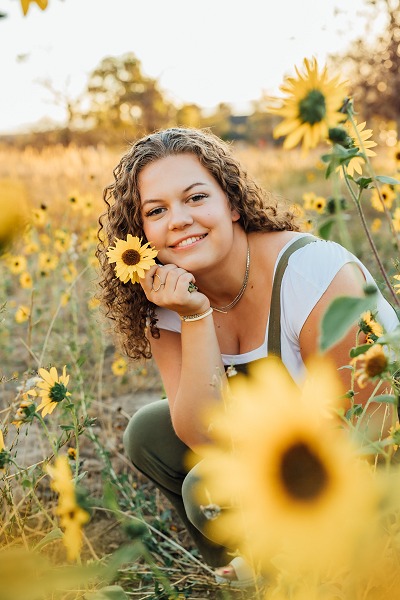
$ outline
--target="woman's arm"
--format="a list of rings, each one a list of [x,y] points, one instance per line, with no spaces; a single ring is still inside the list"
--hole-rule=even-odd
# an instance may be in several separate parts
[[[160,338],[149,338],[153,355],[161,376],[169,402],[172,422],[175,432],[184,443],[190,447],[205,443],[208,439],[207,431],[208,427],[205,417],[206,410],[221,400],[221,390],[226,383],[226,379],[212,314],[199,320],[187,322],[183,321],[181,334],[160,330]],[[207,298],[198,292],[188,293],[188,283],[193,280],[193,276],[171,264],[161,268],[153,267],[142,284],[148,298],[153,302],[177,312],[182,315],[187,315],[205,312],[210,306]],[[166,283],[158,292],[152,291],[153,275],[157,271]]]

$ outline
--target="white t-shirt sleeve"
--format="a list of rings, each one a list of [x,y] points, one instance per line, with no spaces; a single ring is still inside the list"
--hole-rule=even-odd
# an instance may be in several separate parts
[[[177,313],[168,309],[158,307],[156,310],[156,316],[158,320],[156,325],[161,329],[178,333],[181,333],[181,321]]]

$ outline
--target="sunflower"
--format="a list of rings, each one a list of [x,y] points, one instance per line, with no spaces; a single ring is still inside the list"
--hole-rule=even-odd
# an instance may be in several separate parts
[[[23,289],[28,289],[32,288],[33,284],[33,280],[32,277],[28,271],[21,273],[20,278],[19,277],[20,284]]]
[[[22,255],[18,255],[20,256],[10,256],[7,261],[10,272],[14,274],[20,274],[25,271],[26,271],[27,267],[27,263],[26,258]]]
[[[51,253],[45,252],[41,252],[39,255],[38,266],[39,270],[45,273],[49,273],[51,271],[55,270],[58,265],[59,261],[58,257]]]
[[[370,139],[373,133],[372,129],[365,129],[366,121],[359,124],[355,121],[354,123],[358,133],[353,137],[352,135],[353,131],[353,127],[352,123],[346,122],[345,127],[352,141],[352,146],[357,148],[367,156],[371,157],[376,156],[376,152],[370,149],[378,144]],[[355,156],[349,162],[346,167],[346,170],[349,175],[353,177],[355,172],[361,175],[362,173],[362,166],[365,161],[363,157]],[[342,174],[342,168],[338,167],[338,171]],[[360,143],[359,139],[361,139],[362,145]]]
[[[380,377],[380,378],[384,377],[387,373],[389,362],[382,345],[378,344],[374,344],[364,353],[359,355],[351,361],[352,365],[356,366],[359,361],[361,363],[359,368],[355,370],[355,375],[359,387],[364,388],[370,380]]]
[[[22,399],[16,412],[14,415],[12,423],[18,429],[22,424],[32,422],[36,411],[36,406],[33,400],[28,396],[33,394],[30,394],[27,392],[23,394]]]
[[[297,387],[281,363],[276,358],[268,358],[252,368],[249,379],[239,375],[231,380],[232,397],[225,400],[225,409],[212,414],[210,430],[214,443],[194,450],[205,457],[196,468],[201,480],[195,491],[199,504],[206,505],[211,503],[222,507],[220,517],[208,522],[208,537],[232,548],[268,567],[271,558],[284,551],[296,565],[322,567],[334,559],[338,564],[352,556],[367,527],[372,527],[372,513],[376,500],[370,467],[356,457],[356,450],[339,426],[335,413],[339,407],[337,399],[342,393],[335,368],[322,358],[308,363],[308,374],[301,387]]]
[[[44,368],[40,368],[38,372],[41,379],[36,386],[39,388],[38,394],[42,399],[41,403],[36,410],[42,410],[42,417],[44,417],[48,414],[51,414],[59,403],[71,395],[67,388],[69,381],[69,375],[66,375],[66,367],[64,365],[62,375],[58,376],[58,372],[55,367],[51,367],[49,371],[45,370]]]
[[[287,97],[280,101],[281,106],[268,108],[268,112],[281,116],[285,119],[275,128],[273,134],[275,138],[286,136],[283,146],[287,149],[293,148],[302,141],[302,147],[304,152],[316,146],[320,141],[328,138],[328,130],[344,120],[344,116],[340,111],[347,94],[346,84],[340,80],[339,76],[330,78],[326,66],[320,73],[317,61],[314,57],[312,60],[304,59],[302,74],[296,66],[297,78],[287,77],[280,89]]]
[[[115,238],[115,245],[108,248],[107,254],[110,263],[116,263],[115,270],[116,275],[123,283],[127,283],[130,279],[132,283],[138,283],[140,278],[144,278],[145,270],[148,270],[155,263],[154,259],[157,255],[157,250],[148,242],[141,246],[142,239],[128,233],[126,241]]]
[[[20,305],[15,313],[14,318],[16,322],[16,323],[20,324],[28,320],[30,316],[31,312],[30,307],[29,307],[25,305]]]
[[[383,327],[376,321],[375,316],[370,311],[362,312],[359,322],[358,321],[359,330],[363,332],[366,336],[366,343],[373,343],[377,341],[377,339],[383,335]]]
[[[373,232],[377,232],[381,229],[382,225],[382,220],[379,218],[374,218],[371,225],[371,231]]]
[[[393,149],[393,158],[396,163],[396,164],[399,168],[400,164],[400,143],[399,141]]]
[[[112,371],[114,375],[119,376],[123,376],[126,372],[128,367],[127,363],[123,357],[120,357],[115,359],[111,366]]]
[[[82,527],[90,518],[89,513],[79,505],[70,467],[66,456],[58,456],[53,467],[48,465],[46,470],[52,479],[51,488],[59,494],[59,501],[56,513],[60,518],[60,524],[64,532],[63,542],[66,548],[68,560],[75,560],[79,558],[82,542]]]
[[[396,193],[391,185],[387,184],[383,184],[380,190],[380,195],[376,187],[373,191],[371,195],[371,204],[373,208],[379,212],[384,212],[383,204],[389,211],[396,197]]]

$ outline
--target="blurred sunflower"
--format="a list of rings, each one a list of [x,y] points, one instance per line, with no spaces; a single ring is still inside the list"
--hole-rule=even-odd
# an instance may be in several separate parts
[[[370,467],[356,458],[356,450],[333,416],[342,392],[335,368],[323,359],[308,363],[307,376],[301,387],[297,387],[282,364],[274,358],[268,358],[252,368],[249,379],[239,375],[231,382],[232,397],[226,400],[226,410],[212,413],[210,430],[213,444],[195,450],[205,458],[196,467],[200,480],[195,492],[201,505],[213,503],[223,508],[219,517],[207,523],[210,538],[233,548],[268,567],[272,557],[283,552],[298,566],[322,567],[333,561],[340,564],[354,554],[367,528],[371,531],[373,526],[372,514],[377,500]]]
[[[24,16],[26,16],[29,9],[29,7],[31,3],[35,3],[38,5],[40,9],[44,10],[46,9],[48,4],[48,0],[20,0]]]
[[[111,246],[108,249],[107,254],[110,263],[116,263],[115,268],[116,277],[126,284],[129,280],[133,283],[138,283],[140,278],[144,278],[145,270],[148,270],[155,263],[154,259],[157,255],[157,250],[151,246],[149,242],[141,245],[142,240],[128,233],[127,240],[116,239],[115,247]]]
[[[48,220],[48,216],[47,207],[46,205],[42,203],[39,208],[35,209],[32,210],[31,219],[34,225],[39,226],[45,225],[46,224]]]
[[[32,422],[34,415],[36,411],[36,406],[33,400],[29,397],[28,393],[24,393],[21,400],[19,405],[14,415],[12,423],[18,430],[21,425],[25,423]]]
[[[111,366],[112,371],[114,375],[118,376],[122,376],[126,373],[128,366],[126,360],[122,357],[117,357],[113,362]]]
[[[38,372],[41,379],[37,384],[38,389],[38,394],[42,399],[41,404],[37,407],[37,411],[42,410],[42,417],[44,417],[48,414],[51,414],[59,403],[71,395],[67,388],[69,381],[69,375],[66,374],[66,367],[64,365],[62,375],[58,376],[58,371],[54,366],[48,371],[41,367]]]
[[[393,157],[398,167],[400,166],[400,143],[399,141],[393,149]]]
[[[372,191],[371,198],[371,204],[373,208],[379,212],[384,212],[384,208],[382,202],[389,211],[396,197],[396,193],[391,185],[387,184],[383,184],[380,190],[380,195],[376,188]]]
[[[60,229],[56,229],[54,236],[55,238],[54,243],[54,247],[59,253],[63,253],[70,249],[72,240],[71,239],[71,234]]]
[[[60,524],[64,532],[63,542],[66,548],[68,560],[72,561],[79,558],[82,545],[82,526],[87,523],[90,517],[89,513],[79,505],[70,467],[67,456],[63,455],[56,458],[54,467],[47,465],[46,470],[52,479],[51,488],[59,494],[59,499],[56,513],[60,518]]]
[[[27,267],[27,263],[26,258],[22,255],[18,255],[20,256],[9,256],[7,262],[8,267],[11,273],[16,274],[20,274],[25,271],[26,271]]]
[[[374,218],[371,225],[371,231],[373,232],[377,232],[381,229],[382,225],[382,220],[379,218]]]
[[[55,270],[58,265],[59,261],[58,257],[51,253],[41,252],[39,255],[38,266],[39,270],[48,273],[51,271]]]
[[[15,313],[14,318],[17,323],[20,324],[28,320],[30,316],[31,312],[30,307],[29,307],[25,305],[20,305]]]
[[[328,138],[329,128],[334,127],[345,119],[343,113],[339,112],[345,100],[347,93],[346,83],[340,80],[340,76],[330,77],[326,66],[320,73],[317,60],[313,58],[312,60],[304,59],[302,72],[295,66],[297,78],[287,77],[280,89],[287,97],[279,101],[280,106],[274,106],[267,108],[268,112],[283,117],[283,121],[273,130],[274,139],[285,135],[283,147],[287,149],[293,148],[302,141],[302,147],[304,152],[316,146],[319,142]]]
[[[355,369],[355,375],[359,387],[364,388],[370,380],[373,380],[378,377],[383,378],[387,374],[389,362],[382,345],[378,344],[374,344],[364,353],[351,360],[351,364],[355,366],[360,363],[359,369]]]
[[[90,311],[93,311],[97,309],[100,305],[101,304],[99,299],[95,297],[91,297],[87,302],[88,307]]]
[[[32,277],[28,271],[21,273],[20,278],[19,277],[20,284],[23,289],[28,289],[32,288],[33,284],[33,280]]]

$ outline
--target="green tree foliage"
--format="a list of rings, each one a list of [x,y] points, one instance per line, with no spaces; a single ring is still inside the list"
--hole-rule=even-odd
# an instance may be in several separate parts
[[[160,90],[157,81],[143,75],[141,63],[134,54],[130,53],[119,57],[108,57],[103,59],[99,65],[90,75],[87,88],[88,109],[85,114],[85,120],[88,128],[108,132],[107,138],[117,136],[121,137],[121,132],[125,132],[127,137],[142,135],[150,131],[170,125],[175,115],[175,109],[172,104],[167,101]]]
[[[376,38],[371,38],[367,31],[363,37],[355,40],[344,57],[333,57],[335,61],[342,64],[348,74],[351,85],[351,92],[354,97],[358,112],[360,112],[363,118],[369,120],[374,117],[380,117],[384,119],[395,120],[400,128],[400,0],[366,0],[366,7],[370,13],[368,20],[372,24],[378,16],[385,15],[386,23],[380,35]]]

